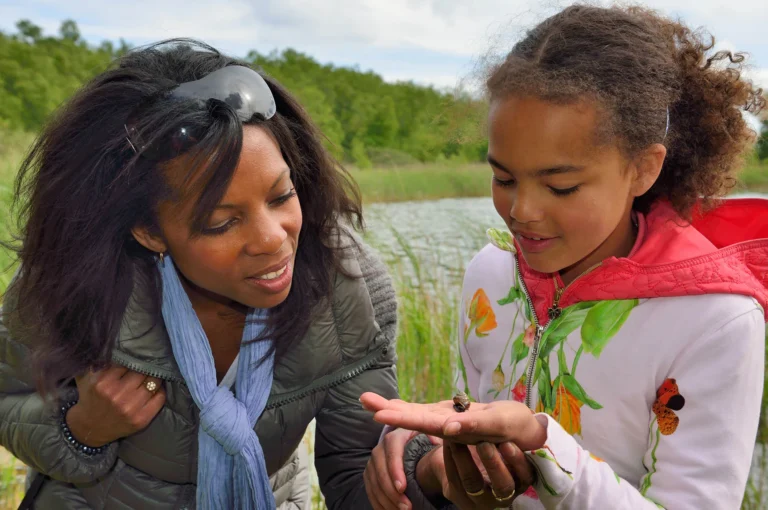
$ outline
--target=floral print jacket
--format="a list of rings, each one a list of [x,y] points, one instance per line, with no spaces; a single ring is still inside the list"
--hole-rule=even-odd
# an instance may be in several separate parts
[[[489,230],[490,244],[474,257],[465,274],[458,342],[462,361],[456,384],[477,401],[510,399],[526,403],[530,408],[548,416],[548,440],[543,449],[527,453],[538,471],[537,484],[514,502],[514,508],[603,509],[738,509],[747,482],[758,424],[765,366],[766,310],[768,303],[768,223],[750,221],[750,217],[768,217],[768,200],[731,200],[692,225],[683,223],[666,203],[659,204],[646,216],[638,215],[639,233],[635,247],[627,259],[607,259],[599,267],[564,287],[558,276],[539,274],[527,267],[508,232]]]

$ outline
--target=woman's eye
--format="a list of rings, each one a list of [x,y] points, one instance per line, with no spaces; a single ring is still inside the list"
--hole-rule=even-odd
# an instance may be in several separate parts
[[[287,193],[275,199],[273,203],[276,205],[281,205],[297,195],[295,188],[291,188],[291,190]]]
[[[566,196],[575,193],[580,187],[579,185],[568,188],[556,188],[551,186],[549,187],[553,194],[560,196]]]
[[[226,221],[214,226],[207,228],[203,230],[203,234],[208,235],[217,235],[222,234],[227,231],[233,226],[237,219],[230,219]]]

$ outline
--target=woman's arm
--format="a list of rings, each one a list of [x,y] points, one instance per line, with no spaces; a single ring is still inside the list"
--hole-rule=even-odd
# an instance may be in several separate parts
[[[381,435],[382,425],[373,421],[370,413],[362,408],[359,398],[366,391],[376,391],[395,399],[398,395],[395,362],[396,358],[395,345],[397,314],[395,292],[385,266],[370,249],[359,241],[359,249],[350,248],[358,253],[350,268],[351,273],[360,273],[361,278],[353,279],[338,275],[333,305],[342,358],[360,359],[372,354],[376,359],[364,371],[343,383],[328,390],[323,408],[317,416],[315,460],[320,485],[330,510],[371,508],[365,489],[363,477],[368,460]],[[357,364],[353,360],[349,366]]]
[[[60,405],[46,401],[35,391],[34,380],[30,362],[31,354],[28,344],[20,340],[21,336],[14,337],[6,326],[14,301],[11,290],[5,297],[5,305],[0,310],[0,444],[28,466],[57,480],[72,483],[84,483],[92,481],[108,472],[115,463],[117,455],[117,444],[113,444],[100,454],[88,456],[77,451],[65,440],[61,427],[61,414]],[[70,388],[60,401],[76,398],[76,389]]]

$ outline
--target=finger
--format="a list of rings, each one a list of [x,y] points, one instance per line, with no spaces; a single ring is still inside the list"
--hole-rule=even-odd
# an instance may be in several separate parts
[[[384,485],[382,480],[379,476],[378,470],[373,464],[369,463],[367,467],[368,474],[368,478],[371,488],[370,492],[373,497],[372,504],[374,500],[380,509],[385,510],[399,510],[399,499],[401,495],[397,494],[397,498],[393,501],[389,498],[384,490]]]
[[[461,484],[466,493],[472,497],[473,494],[483,491],[486,484],[482,474],[475,463],[469,450],[466,445],[454,443],[449,443],[449,446]]]
[[[448,499],[460,508],[470,508],[474,506],[472,501],[462,485],[461,478],[457,469],[455,461],[448,442],[442,447],[443,453],[443,459],[447,485],[443,490],[444,497]]]
[[[423,433],[430,435],[443,436],[443,426],[447,416],[432,412],[414,412],[391,410],[384,410],[374,413],[374,420],[380,423]]]
[[[133,391],[131,395],[138,403],[141,407],[145,406],[154,395],[159,391],[163,389],[162,380],[152,377],[147,376]],[[150,387],[155,387],[151,392]],[[154,386],[150,384],[154,382]]]
[[[528,489],[535,481],[535,472],[531,463],[523,452],[513,443],[508,442],[499,444],[498,448],[504,462],[510,469],[515,480],[518,494]]]
[[[365,409],[374,412],[386,410],[399,411],[416,412],[433,411],[440,412],[447,415],[450,412],[454,412],[452,401],[443,401],[435,403],[429,403],[425,404],[408,402],[400,399],[387,399],[371,392],[366,392],[360,396],[360,401]]]
[[[439,437],[435,436],[428,435],[427,437],[433,445],[438,446],[443,445],[443,439]]]
[[[373,464],[373,472],[370,474],[375,478],[380,493],[397,509],[400,493],[396,489],[393,481],[390,476],[387,465],[386,446],[375,449],[374,454],[370,457]]]
[[[505,501],[512,498],[515,493],[516,485],[513,476],[495,445],[485,442],[478,445],[477,449],[479,457],[484,467],[490,482],[494,497],[498,500]]]
[[[128,370],[120,379],[120,383],[123,388],[127,390],[132,391],[140,387],[143,383],[147,376],[146,374]]]
[[[407,434],[403,431],[399,431],[396,433],[391,433],[384,438],[383,442],[386,459],[387,471],[397,493],[401,494],[405,491],[406,481],[404,470],[404,453],[406,446],[418,433],[416,432],[411,432]]]
[[[513,408],[501,412],[497,409],[473,413],[471,412],[452,415],[446,420],[443,432],[437,435],[450,438],[454,441],[467,444],[477,444],[481,442],[488,442],[496,444],[508,441],[514,442],[520,448],[524,450],[531,450],[540,445],[542,433],[546,434],[539,423],[526,408],[519,409]]]
[[[366,392],[361,395],[360,400],[361,403],[366,410],[374,412],[388,408],[389,400],[375,393],[370,392]]]
[[[154,393],[162,387],[162,380],[158,378],[149,376],[145,376],[139,383],[136,389],[142,389],[150,393]],[[150,387],[153,387],[151,383],[154,383],[154,389],[150,390]]]
[[[119,365],[111,365],[107,368],[99,371],[91,371],[88,376],[95,381],[102,380],[106,382],[114,382],[119,380],[129,371],[126,367]]]
[[[163,407],[166,401],[166,395],[165,391],[161,389],[156,392],[138,411],[138,419],[145,424],[149,424]]]
[[[364,472],[364,484],[369,501],[374,510],[384,510],[387,508],[379,502],[379,491],[378,484],[375,477],[371,475],[371,465],[369,461]]]

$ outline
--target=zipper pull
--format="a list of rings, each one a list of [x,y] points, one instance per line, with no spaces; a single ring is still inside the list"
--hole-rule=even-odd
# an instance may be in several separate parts
[[[562,314],[562,310],[559,306],[559,301],[563,292],[563,289],[557,288],[553,304],[548,310],[548,315],[550,322],[556,319]]]

